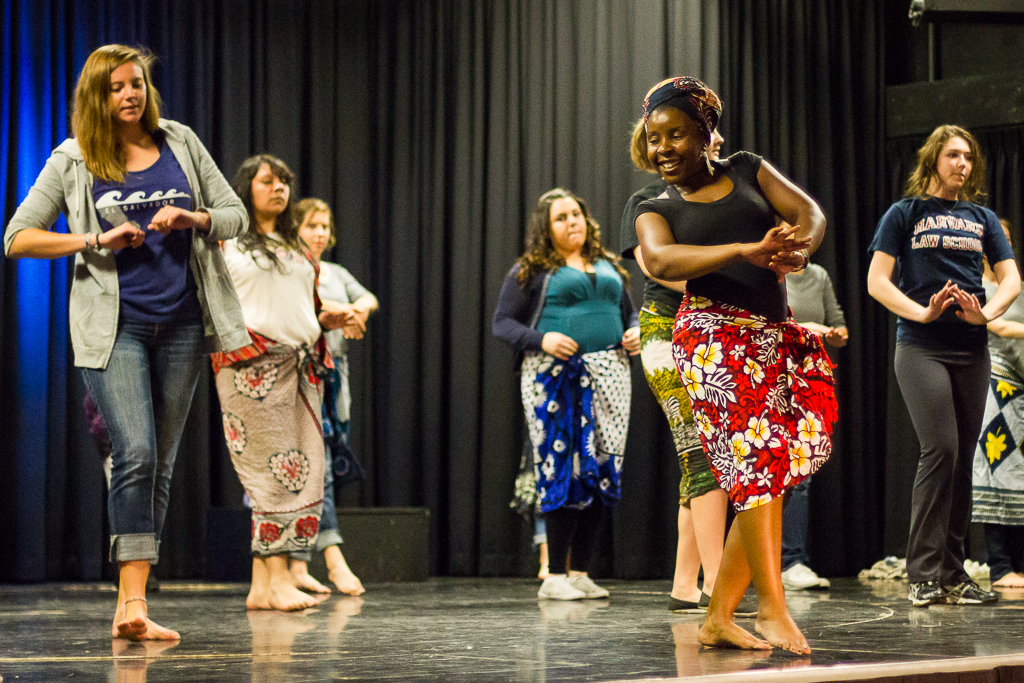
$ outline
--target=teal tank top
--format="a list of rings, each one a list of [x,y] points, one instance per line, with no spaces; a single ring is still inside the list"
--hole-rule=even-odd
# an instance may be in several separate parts
[[[550,278],[537,328],[542,334],[554,331],[567,335],[578,343],[580,354],[603,350],[619,344],[624,333],[621,308],[623,281],[615,269],[608,261],[600,260],[595,263],[596,285],[589,274],[570,267],[560,267]]]

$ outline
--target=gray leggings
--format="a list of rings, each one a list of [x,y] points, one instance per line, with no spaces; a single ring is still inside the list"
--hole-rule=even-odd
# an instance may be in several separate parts
[[[895,355],[895,373],[921,447],[912,498],[911,520],[907,554],[907,569],[910,582],[939,581],[944,585],[955,585],[969,578],[963,566],[965,558],[965,541],[970,517],[972,486],[972,463],[983,420],[990,370],[988,348],[968,351],[928,349],[907,344],[897,344]]]

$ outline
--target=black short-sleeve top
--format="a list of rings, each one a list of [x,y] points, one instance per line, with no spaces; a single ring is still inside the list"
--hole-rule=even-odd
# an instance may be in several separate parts
[[[657,213],[666,220],[678,244],[701,246],[759,242],[775,224],[776,214],[761,190],[756,176],[763,158],[747,152],[737,152],[725,160],[713,162],[734,184],[728,195],[708,203],[685,201],[673,186],[656,198],[642,202],[637,209],[636,216],[649,212]],[[723,303],[733,305],[777,322],[785,321],[788,313],[786,287],[774,271],[745,262],[736,262],[706,275],[687,281],[687,292]]]

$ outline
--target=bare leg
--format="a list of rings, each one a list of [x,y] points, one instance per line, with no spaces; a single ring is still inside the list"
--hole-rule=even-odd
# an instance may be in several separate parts
[[[309,591],[314,593],[327,594],[331,592],[329,587],[325,586],[309,574],[307,563],[304,561],[292,559],[289,568],[294,585],[301,590]]]
[[[774,646],[799,654],[810,654],[811,650],[805,638],[788,612],[781,577],[781,541],[783,497],[779,496],[765,505],[738,513],[735,521],[740,525],[742,545],[759,598],[759,607],[755,630]]]
[[[738,514],[727,537],[714,592],[711,597],[706,620],[698,635],[699,642],[705,646],[765,650],[770,650],[771,646],[748,632],[733,621],[733,614],[751,581],[751,574],[744,551]]]
[[[693,602],[698,602],[700,598],[700,590],[697,585],[698,575],[702,559],[700,555],[690,507],[680,505],[677,518],[678,537],[676,558],[672,589],[670,595],[675,599]]]
[[[690,501],[692,522],[700,559],[704,572],[703,592],[712,595],[722,560],[728,504],[728,495],[723,489],[716,489]]]
[[[359,580],[350,569],[338,545],[330,545],[324,551],[325,561],[328,568],[328,577],[335,585],[339,591],[347,595],[356,596],[363,594],[365,589]]]
[[[540,560],[540,566],[538,574],[538,579],[546,579],[549,575],[549,565],[548,544],[544,542],[539,544]]]
[[[150,569],[149,560],[135,560],[120,563],[118,599],[112,629],[112,637],[135,641],[152,640],[179,640],[180,636],[177,632],[158,625],[148,618],[147,604],[145,600],[145,587]]]

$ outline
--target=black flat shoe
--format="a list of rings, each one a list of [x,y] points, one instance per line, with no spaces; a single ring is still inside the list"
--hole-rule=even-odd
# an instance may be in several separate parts
[[[680,600],[670,596],[668,608],[670,612],[682,614],[699,614],[706,613],[709,598],[706,594],[702,593],[698,602]]]

